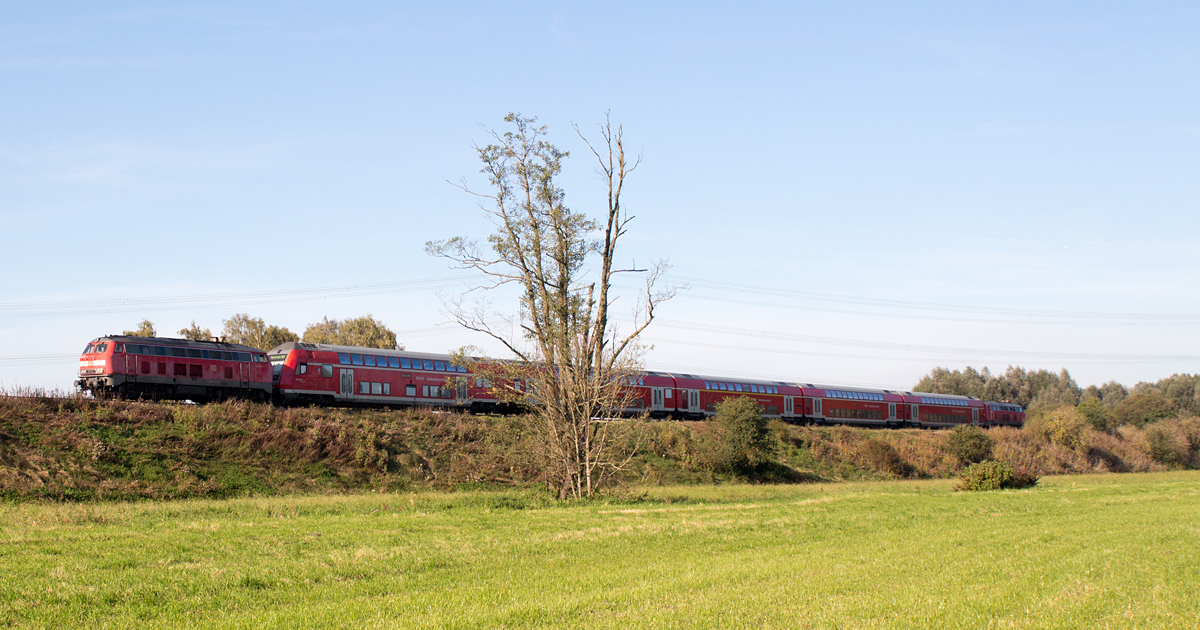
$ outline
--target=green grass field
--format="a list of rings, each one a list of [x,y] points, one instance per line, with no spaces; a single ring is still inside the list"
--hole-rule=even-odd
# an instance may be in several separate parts
[[[956,494],[947,480],[784,486],[720,486],[653,488],[639,498],[558,505],[537,494],[513,492],[387,494],[108,504],[0,504],[0,624],[33,627],[476,627],[1095,628],[1196,628],[1200,619],[1200,472],[1052,477],[1031,490]]]

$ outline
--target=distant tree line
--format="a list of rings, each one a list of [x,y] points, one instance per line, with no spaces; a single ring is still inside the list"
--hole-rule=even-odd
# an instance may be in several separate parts
[[[179,330],[177,334],[186,339],[207,341],[220,336],[225,342],[241,344],[266,351],[284,343],[295,341],[386,349],[404,349],[397,341],[396,334],[380,321],[369,315],[341,320],[325,318],[307,326],[302,337],[283,327],[266,324],[262,318],[255,318],[243,312],[222,321],[223,328],[217,336],[207,328],[200,328],[193,319],[189,327]],[[136,329],[124,331],[124,335],[144,337],[157,336],[154,324],[147,319],[141,322]]]
[[[1153,383],[1140,382],[1130,388],[1111,380],[1103,385],[1080,388],[1065,368],[1056,374],[1047,370],[1029,371],[1020,367],[1009,366],[1003,375],[993,375],[986,367],[977,372],[972,366],[961,371],[938,367],[921,379],[912,390],[918,392],[965,395],[993,401],[1006,401],[1020,404],[1032,413],[1069,406],[1074,407],[1097,430],[1111,430],[1123,424],[1141,426],[1160,419],[1200,415],[1200,375],[1176,374]]]

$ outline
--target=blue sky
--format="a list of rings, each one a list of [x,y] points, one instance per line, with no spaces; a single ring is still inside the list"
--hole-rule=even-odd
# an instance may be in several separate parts
[[[68,387],[75,377],[73,357],[89,339],[150,319],[166,334],[195,322],[215,330],[233,313],[246,312],[297,331],[322,317],[377,316],[413,350],[444,351],[469,343],[499,349],[448,324],[439,297],[461,291],[472,280],[422,252],[425,241],[456,235],[485,237],[489,226],[475,202],[448,181],[484,185],[472,147],[511,110],[540,117],[560,147],[573,151],[562,180],[571,207],[594,213],[603,202],[600,184],[571,123],[590,131],[608,110],[644,158],[626,192],[637,219],[623,251],[628,261],[669,258],[674,282],[691,287],[660,311],[661,323],[648,330],[648,368],[905,388],[936,366],[1068,368],[1083,385],[1115,379],[1127,384],[1200,369],[1200,168],[1200,9],[1189,3],[1055,3],[619,4],[583,8],[574,4],[204,3],[7,3],[0,4],[0,222],[0,386]],[[514,310],[506,296],[494,297],[498,310]]]

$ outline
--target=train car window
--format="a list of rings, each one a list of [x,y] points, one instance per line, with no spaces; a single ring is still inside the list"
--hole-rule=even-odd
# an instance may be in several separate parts
[[[390,383],[383,383],[383,394],[385,395],[389,395],[389,397],[391,393],[390,390]]]
[[[387,367],[388,365],[387,357],[376,355],[375,360],[376,358],[376,365],[379,367]]]
[[[426,370],[432,370],[434,369],[433,364],[431,360],[424,359],[422,360],[423,368]]]
[[[186,349],[187,357],[192,358],[202,358],[202,353],[200,349],[194,349],[190,348]]]
[[[740,384],[734,384],[735,391],[740,392],[742,392],[742,385]]]
[[[363,365],[363,359],[362,355],[356,354],[352,354],[351,359],[352,365],[361,366]]]
[[[93,344],[88,344],[82,354],[91,354],[93,350],[94,346]]]
[[[406,386],[405,395],[409,397],[416,397],[416,386],[410,384]]]
[[[370,391],[370,382],[359,382],[359,394],[368,394]]]
[[[350,358],[349,354],[345,353],[337,353],[339,362],[339,364],[346,365],[350,364]]]
[[[101,343],[96,345],[94,352],[97,353],[104,353],[107,351],[108,345],[107,343]]]
[[[186,349],[182,348],[169,348],[170,352],[169,355],[175,357],[186,357],[187,353],[186,354]]]
[[[457,371],[460,373],[468,373],[468,371],[465,366],[457,366]]]
[[[119,343],[118,343],[114,345],[114,353],[122,353],[124,352],[124,348],[123,344]]]
[[[168,356],[167,348],[160,346],[154,346],[153,349],[155,356]]]
[[[253,361],[259,363],[264,363],[268,361],[266,355],[258,354],[252,354]]]
[[[377,395],[381,395],[383,392],[382,387],[382,383],[377,382],[373,382],[371,385],[371,394]]]
[[[411,369],[411,365],[409,359],[401,357],[400,360],[400,367],[404,369]]]
[[[434,360],[434,369],[437,371],[446,371],[445,363],[442,361]]]
[[[426,397],[425,398],[429,397],[429,386],[427,385],[423,385],[422,388],[422,397]]]
[[[376,364],[375,357],[371,355],[363,355],[363,366],[369,366],[374,367]]]
[[[333,370],[332,365],[324,364],[326,365],[321,365],[320,376],[327,378],[333,377]]]
[[[296,374],[306,374],[307,372],[307,364],[302,363],[298,365],[296,370]]]
[[[237,360],[243,362],[251,362],[251,354],[242,352],[237,354]]]
[[[209,350],[200,350],[201,358],[207,359],[214,358],[219,358],[219,352],[215,351],[214,350],[211,354],[216,356],[210,356],[210,352]]]
[[[400,368],[399,357],[388,357],[388,366],[391,368]]]

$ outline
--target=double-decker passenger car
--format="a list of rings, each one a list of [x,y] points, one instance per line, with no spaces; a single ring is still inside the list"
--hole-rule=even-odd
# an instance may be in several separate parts
[[[1019,405],[1007,402],[985,402],[985,420],[984,424],[987,426],[1015,426],[1019,427],[1023,425],[1025,418],[1025,414],[1023,408]]]
[[[196,402],[234,398],[268,401],[272,391],[271,374],[265,353],[247,346],[220,342],[115,335],[98,338],[87,345],[80,359],[80,380],[75,384],[81,389],[100,397],[192,400]]]
[[[462,366],[455,366],[447,355],[298,342],[288,342],[269,351],[277,400],[287,404],[335,404],[339,405],[452,407],[481,411],[503,408],[492,393],[491,383],[476,377]]]

